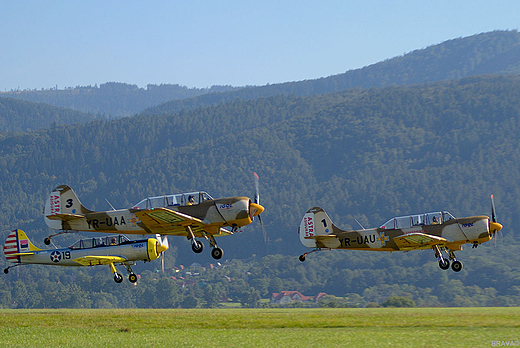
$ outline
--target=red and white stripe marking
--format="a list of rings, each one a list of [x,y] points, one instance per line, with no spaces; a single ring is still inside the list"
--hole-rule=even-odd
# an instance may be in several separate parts
[[[10,254],[14,254],[18,253],[17,236],[17,231],[15,230],[10,233],[4,244],[4,253],[6,260],[11,262],[18,263],[20,262],[18,256],[13,256]]]

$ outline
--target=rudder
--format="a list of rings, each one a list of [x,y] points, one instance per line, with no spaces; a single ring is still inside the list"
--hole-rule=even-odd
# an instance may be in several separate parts
[[[11,232],[8,236],[4,244],[4,255],[7,261],[15,263],[20,263],[20,253],[43,250],[33,245],[23,230],[18,229]]]
[[[62,220],[70,220],[70,218],[80,217],[92,211],[84,207],[75,193],[69,185],[62,185],[55,188],[50,194],[46,201],[44,209],[44,216],[46,224],[51,228],[59,230],[62,229]]]
[[[299,228],[299,234],[301,243],[305,246],[311,248],[317,247],[316,240],[312,237],[320,235],[326,235],[331,233],[333,224],[330,218],[327,214],[322,208],[318,207],[313,207],[307,211],[301,221]]]

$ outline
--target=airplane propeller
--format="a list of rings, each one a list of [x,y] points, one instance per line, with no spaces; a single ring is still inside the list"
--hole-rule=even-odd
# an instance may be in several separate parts
[[[157,241],[156,246],[156,250],[157,254],[160,254],[161,262],[161,269],[164,274],[164,252],[169,249],[169,242],[167,236],[162,237],[160,234],[156,234],[156,239]]]
[[[264,210],[262,206],[260,205],[259,188],[259,178],[258,174],[254,171],[254,180],[255,192],[254,205],[255,211],[251,210],[251,218],[252,218],[257,215],[262,229],[264,239],[264,243],[266,243],[267,239],[267,235],[260,214]],[[257,211],[260,210],[260,212]]]
[[[496,213],[493,194],[492,194],[490,198],[491,198],[491,222],[489,223],[490,227],[489,229],[491,234],[493,235],[495,247],[496,249],[496,240],[498,236],[501,236],[500,230],[501,230],[503,226],[499,223],[497,221],[496,217]]]

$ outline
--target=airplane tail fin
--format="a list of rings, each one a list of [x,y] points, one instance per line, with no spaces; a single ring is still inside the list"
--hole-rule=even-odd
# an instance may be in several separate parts
[[[62,185],[55,188],[50,194],[46,201],[44,209],[44,219],[47,225],[51,228],[59,230],[62,229],[62,221],[67,221],[82,217],[86,214],[92,211],[83,206],[74,191],[67,185]]]
[[[307,247],[313,248],[317,247],[315,236],[331,234],[333,230],[332,228],[333,224],[331,219],[323,209],[319,207],[315,207],[308,210],[302,219],[299,227],[299,231],[300,240],[303,245]]]
[[[20,263],[20,255],[24,253],[29,253],[33,251],[38,251],[42,250],[33,245],[23,230],[18,229],[11,232],[8,236],[4,244],[4,255],[7,261],[15,263]]]

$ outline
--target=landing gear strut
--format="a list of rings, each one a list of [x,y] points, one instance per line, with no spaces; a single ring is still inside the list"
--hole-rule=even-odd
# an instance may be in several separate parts
[[[443,247],[439,247],[438,245],[434,245],[433,248],[435,251],[435,256],[438,260],[439,266],[441,269],[445,270],[449,269],[450,265],[450,259],[452,262],[451,267],[453,271],[458,272],[462,270],[463,266],[462,262],[461,262],[457,260],[453,250],[449,250],[449,252]],[[448,253],[449,257],[449,259],[444,258],[442,255],[442,250],[444,250]]]
[[[222,258],[223,254],[223,250],[217,246],[214,236],[205,232],[204,233],[204,237],[209,243],[212,248],[211,254],[214,259],[218,260]],[[193,252],[198,253],[203,252],[204,246],[202,242],[196,240],[192,229],[189,225],[185,227],[188,234],[188,238],[191,242]]]
[[[305,253],[299,256],[299,260],[302,262],[303,262],[307,259],[306,258],[307,255],[317,251],[320,251],[321,249],[322,248],[317,248],[307,253]]]

